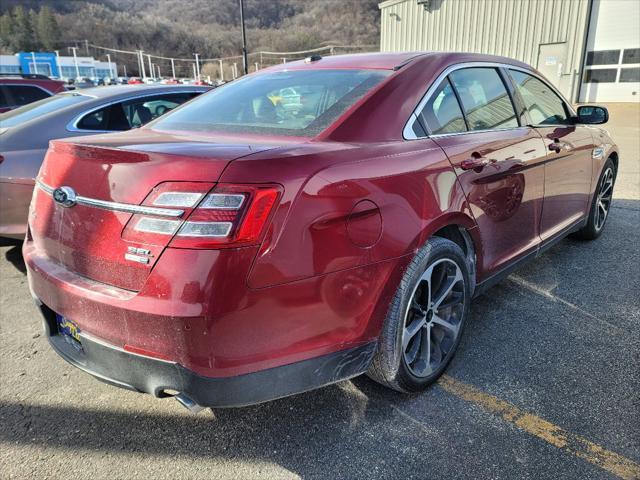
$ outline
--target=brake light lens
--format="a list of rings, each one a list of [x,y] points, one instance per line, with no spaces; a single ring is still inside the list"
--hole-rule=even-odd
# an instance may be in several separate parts
[[[123,233],[123,239],[147,244],[168,245],[175,248],[189,248],[206,249],[248,245],[258,243],[262,238],[269,219],[282,193],[282,188],[278,185],[249,185],[219,184],[214,189],[212,184],[189,182],[166,182],[158,186],[148,196],[142,204],[167,208],[184,210],[181,219],[141,215],[133,215]]]
[[[221,185],[215,187],[212,193],[208,194],[187,219],[177,232],[170,244],[171,247],[184,248],[217,248],[225,246],[237,246],[257,243],[261,240],[268,220],[281,194],[281,187],[274,185]]]

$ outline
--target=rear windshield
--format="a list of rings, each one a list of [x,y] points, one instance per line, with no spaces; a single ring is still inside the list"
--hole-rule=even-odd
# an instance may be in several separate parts
[[[64,93],[52,96],[45,99],[28,104],[10,111],[6,113],[0,114],[0,127],[11,127],[19,125],[25,122],[41,116],[84,101],[91,99],[92,97],[76,93]]]
[[[151,128],[163,130],[211,131],[243,133],[303,136],[315,136],[329,126],[351,106],[393,72],[374,70],[328,70],[296,70],[252,75],[233,82],[204,95],[153,123]]]

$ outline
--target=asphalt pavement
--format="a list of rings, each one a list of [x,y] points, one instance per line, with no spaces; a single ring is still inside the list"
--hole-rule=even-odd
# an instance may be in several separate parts
[[[0,249],[0,478],[76,479],[181,478],[349,479],[354,478],[481,479],[640,478],[640,163],[640,109],[637,104],[627,112],[627,106],[613,107],[609,129],[623,148],[615,202],[604,234],[593,243],[566,239],[477,299],[460,348],[444,378],[422,395],[404,396],[380,387],[366,377],[257,406],[203,412],[195,417],[169,398],[161,400],[108,386],[68,365],[52,352],[41,332],[40,319],[28,292],[19,246],[2,242]]]

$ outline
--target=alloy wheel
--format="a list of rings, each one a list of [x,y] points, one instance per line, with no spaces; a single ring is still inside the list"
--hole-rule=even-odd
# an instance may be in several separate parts
[[[416,377],[426,377],[437,371],[453,350],[461,331],[465,302],[465,281],[461,270],[455,261],[444,257],[430,265],[420,278],[414,290],[406,313],[402,341],[402,346],[405,364]]]
[[[614,180],[614,176],[613,169],[610,167],[606,169],[603,175],[602,180],[596,201],[596,209],[594,221],[596,231],[601,230],[607,218],[611,204]]]

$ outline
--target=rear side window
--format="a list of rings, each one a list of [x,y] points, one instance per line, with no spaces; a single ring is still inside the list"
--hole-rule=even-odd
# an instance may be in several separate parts
[[[486,130],[517,127],[519,125],[511,99],[505,85],[497,71],[493,68],[468,68],[455,71],[450,75],[450,79],[458,94],[463,107],[467,122],[470,130]]]
[[[391,71],[345,69],[341,70],[319,69],[315,70],[297,70],[274,72],[247,76],[216,89],[154,123],[154,128],[172,130],[207,131],[273,135],[315,136],[333,123],[350,107],[391,74]]]
[[[446,134],[462,132],[467,130],[463,114],[457,99],[448,79],[444,79],[431,96],[422,110],[419,115],[423,124],[427,125],[428,129],[431,134]]]
[[[40,88],[34,86],[24,85],[6,85],[12,104],[16,106],[23,105],[43,99],[51,96],[51,94]]]
[[[520,71],[514,70],[509,70],[511,76],[518,92],[522,99],[533,124],[536,125],[542,125],[565,124],[569,123],[569,116],[564,102],[550,87],[540,80],[535,77]]]

